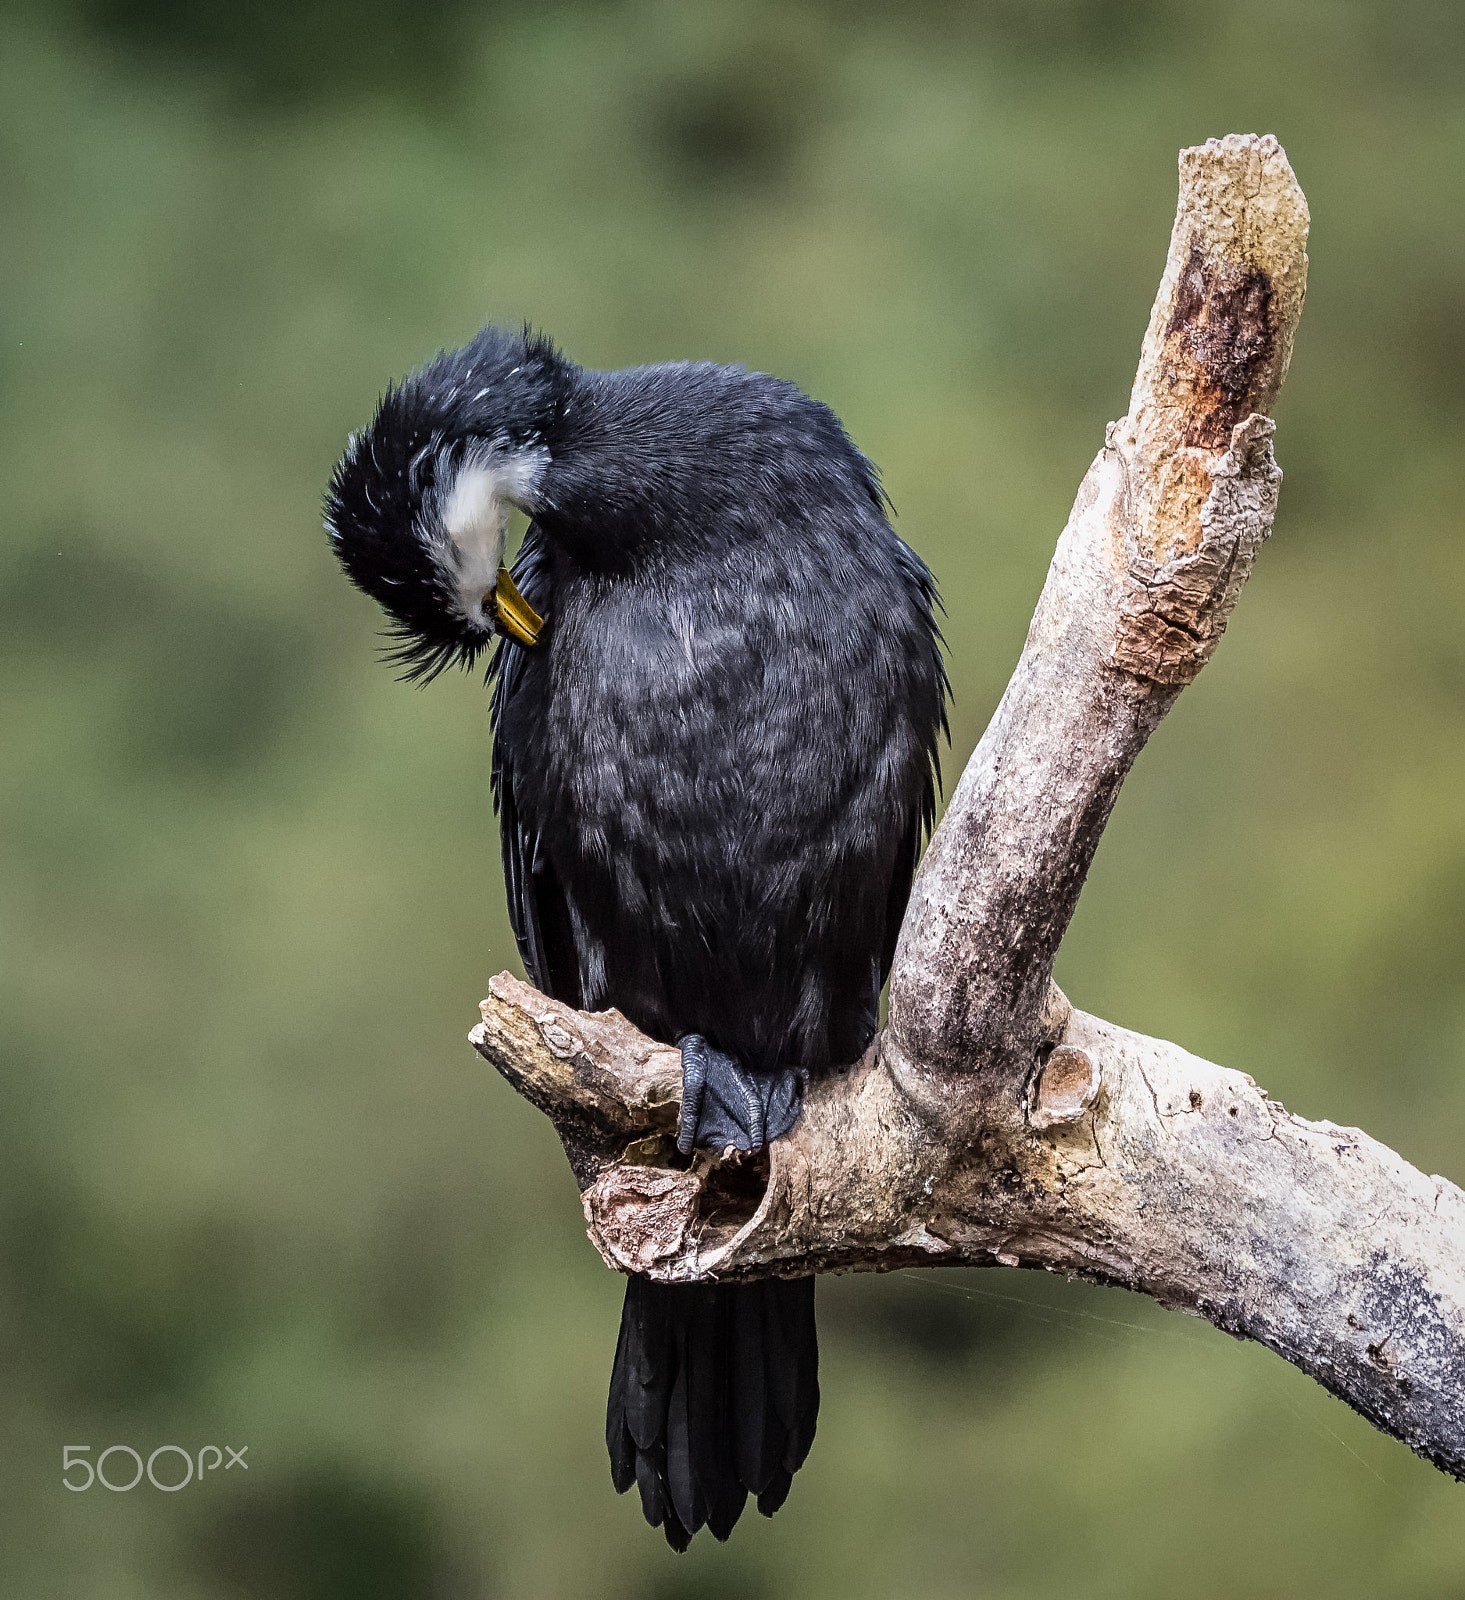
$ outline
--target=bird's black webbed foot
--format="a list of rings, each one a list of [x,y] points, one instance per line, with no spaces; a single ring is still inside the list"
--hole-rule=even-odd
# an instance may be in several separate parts
[[[790,1131],[802,1109],[803,1075],[793,1068],[780,1068],[775,1073],[751,1072],[733,1057],[715,1049],[701,1035],[689,1034],[679,1041],[684,1078],[677,1149],[689,1155],[694,1147],[721,1151],[730,1147],[751,1153]]]

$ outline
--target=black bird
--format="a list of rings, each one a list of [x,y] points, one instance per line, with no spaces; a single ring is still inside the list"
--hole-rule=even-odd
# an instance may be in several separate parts
[[[352,437],[327,494],[327,526],[347,575],[387,610],[407,677],[426,681],[451,664],[471,665],[493,640],[493,775],[511,917],[528,976],[544,991],[577,1008],[617,1007],[649,1035],[681,1046],[685,1081],[678,1148],[757,1150],[796,1122],[808,1074],[858,1058],[872,1036],[921,841],[932,820],[946,692],[931,573],[890,528],[878,476],[829,410],[786,382],[735,367],[685,362],[601,373],[573,366],[543,337],[487,328],[463,349],[442,353],[387,391],[371,426]],[[629,1278],[608,1403],[607,1438],[616,1490],[638,1484],[645,1516],[680,1551],[703,1523],[725,1540],[751,1492],[767,1516],[781,1505],[813,1439],[818,1405],[813,1278],[671,1287]],[[499,571],[510,504],[532,519],[512,576]]]

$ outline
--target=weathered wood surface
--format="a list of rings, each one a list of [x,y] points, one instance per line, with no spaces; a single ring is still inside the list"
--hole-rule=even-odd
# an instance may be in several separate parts
[[[1176,224],[1126,417],[1110,426],[1064,529],[1016,671],[923,859],[892,972],[888,1024],[861,1061],[811,1084],[799,1125],[756,1159],[674,1158],[680,1075],[678,1052],[647,1039],[616,1013],[574,1013],[506,974],[495,979],[473,1042],[559,1129],[580,1184],[590,1236],[609,1264],[669,1281],[931,1265],[1033,1265],[1131,1288],[1269,1346],[1445,1470],[1465,1478],[1465,1194],[1444,1179],[1427,1177],[1359,1131],[1294,1118],[1243,1075],[1073,1010],[1051,982],[1052,963],[1121,783],[1154,727],[1213,652],[1273,519],[1279,482],[1268,412],[1285,376],[1306,287],[1307,203],[1275,139],[1235,136],[1182,152]]]

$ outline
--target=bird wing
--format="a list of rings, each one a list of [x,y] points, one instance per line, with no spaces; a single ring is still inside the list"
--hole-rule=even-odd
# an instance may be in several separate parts
[[[936,617],[941,607],[932,574],[903,541],[897,540],[896,558],[901,577],[921,623],[929,651],[924,670],[917,675],[920,686],[911,709],[915,726],[919,729],[925,755],[920,790],[894,861],[894,874],[888,890],[879,986],[888,980],[923,841],[933,831],[941,781],[940,744],[950,738],[946,707],[951,692],[942,655],[943,637]]]
[[[877,996],[889,976],[900,932],[912,887],[914,873],[927,824],[921,809],[913,813],[896,855],[893,874],[886,898],[886,911]]]
[[[568,903],[563,888],[548,858],[539,830],[523,817],[516,801],[514,763],[503,739],[495,737],[490,781],[494,803],[499,816],[508,913],[527,976],[541,991],[578,1009],[582,1004],[579,967]],[[499,640],[489,670],[494,687],[490,712],[493,728],[499,730],[515,694],[522,688],[526,658],[525,648],[507,638]],[[514,582],[532,597],[548,557],[531,529],[514,569]]]

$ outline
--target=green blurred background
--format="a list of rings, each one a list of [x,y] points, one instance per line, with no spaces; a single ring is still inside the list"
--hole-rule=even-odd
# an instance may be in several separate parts
[[[705,356],[784,373],[832,404],[883,470],[905,535],[943,582],[956,704],[948,776],[959,769],[1000,695],[1078,480],[1125,400],[1173,218],[1176,149],[1231,130],[1277,133],[1312,203],[1311,295],[1278,414],[1282,509],[1223,648],[1140,760],[1106,837],[1057,974],[1078,1004],[1250,1072],[1298,1113],[1362,1125],[1420,1166],[1465,1182],[1465,556],[1460,513],[1465,390],[1465,9],[1452,2],[1061,0],[521,4],[8,0],[0,10],[0,737],[0,1037],[0,1593],[21,1597],[736,1597],[1465,1596],[1465,1494],[1270,1355],[1129,1295],[1007,1271],[827,1280],[821,1291],[825,1406],[815,1450],[783,1513],[677,1559],[610,1488],[600,1434],[621,1287],[586,1243],[574,1185],[549,1128],[464,1043],[489,975],[517,963],[503,908],[482,687],[463,677],[411,692],[374,661],[378,615],[333,570],[318,503],[331,463],[388,378],[491,318],[533,318],[587,365]],[[62,1445],[248,1445],[247,1465],[170,1494],[62,1488]]]

